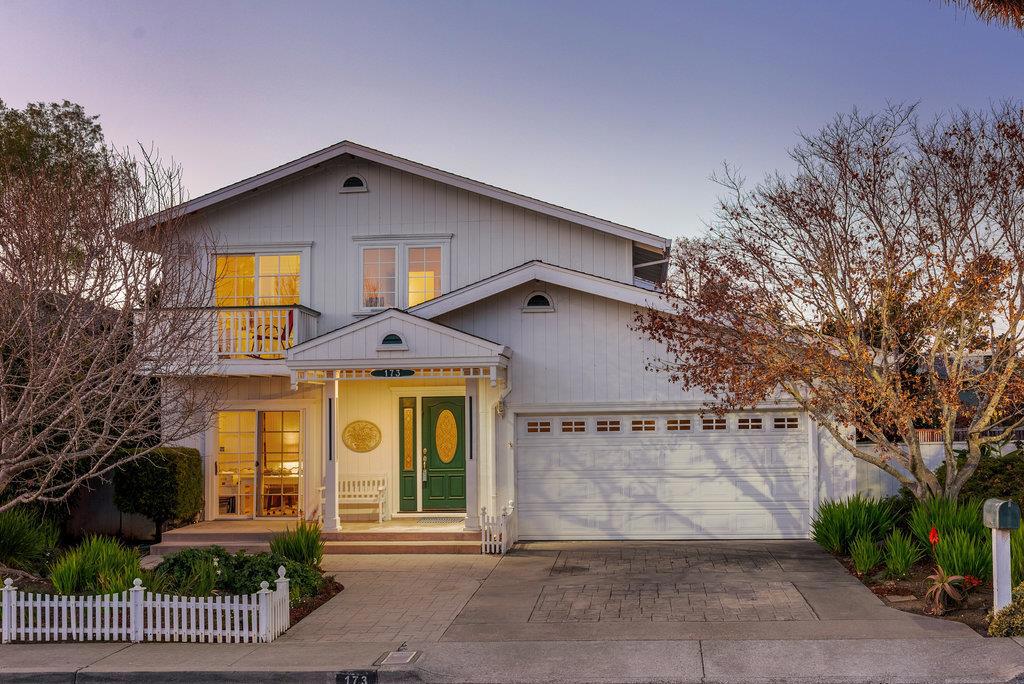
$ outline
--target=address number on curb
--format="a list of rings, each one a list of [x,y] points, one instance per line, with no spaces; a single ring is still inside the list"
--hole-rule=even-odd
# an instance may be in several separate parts
[[[336,676],[336,684],[377,684],[378,680],[378,673],[374,670],[360,670],[356,671],[338,672]]]

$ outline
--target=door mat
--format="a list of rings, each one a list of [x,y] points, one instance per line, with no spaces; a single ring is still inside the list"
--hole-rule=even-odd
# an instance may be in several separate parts
[[[445,525],[463,522],[466,519],[462,517],[432,517],[428,518],[420,518],[416,521],[418,525]]]

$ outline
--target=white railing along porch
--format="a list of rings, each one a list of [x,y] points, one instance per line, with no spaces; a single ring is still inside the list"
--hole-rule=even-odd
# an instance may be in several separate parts
[[[248,358],[265,359],[282,358],[286,350],[316,336],[318,312],[301,305],[283,306],[219,307],[214,309],[215,348],[219,358]]]
[[[482,552],[486,554],[499,554],[504,555],[517,542],[517,518],[513,501],[509,501],[507,506],[503,508],[500,515],[488,514],[486,507],[481,508],[480,519],[481,530]]]
[[[3,643],[47,641],[166,641],[218,643],[271,642],[290,627],[289,582],[282,565],[272,591],[266,581],[261,582],[261,589],[253,594],[233,596],[189,597],[155,594],[146,590],[140,579],[135,579],[133,588],[122,593],[99,596],[54,596],[17,591],[10,578],[4,580],[0,621]]]

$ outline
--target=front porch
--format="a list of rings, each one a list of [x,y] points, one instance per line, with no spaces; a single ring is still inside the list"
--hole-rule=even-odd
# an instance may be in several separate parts
[[[414,553],[477,554],[481,552],[481,532],[464,530],[464,516],[447,516],[442,519],[435,517],[404,517],[382,522],[345,522],[343,530],[321,533],[325,543],[325,554],[368,554],[389,553],[410,554]],[[295,520],[256,519],[252,520],[216,520],[200,522],[164,533],[162,542],[152,547],[151,554],[166,555],[185,548],[198,547],[221,546],[230,552],[245,551],[253,553],[270,550],[269,541],[276,535],[295,525]]]

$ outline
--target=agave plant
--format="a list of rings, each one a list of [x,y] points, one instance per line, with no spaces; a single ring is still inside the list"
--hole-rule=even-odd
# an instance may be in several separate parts
[[[958,605],[964,600],[965,596],[963,589],[965,581],[963,575],[950,575],[940,566],[936,566],[935,574],[929,576],[928,580],[932,583],[925,596],[925,600],[932,603],[932,612],[936,615],[941,615],[951,608]]]

